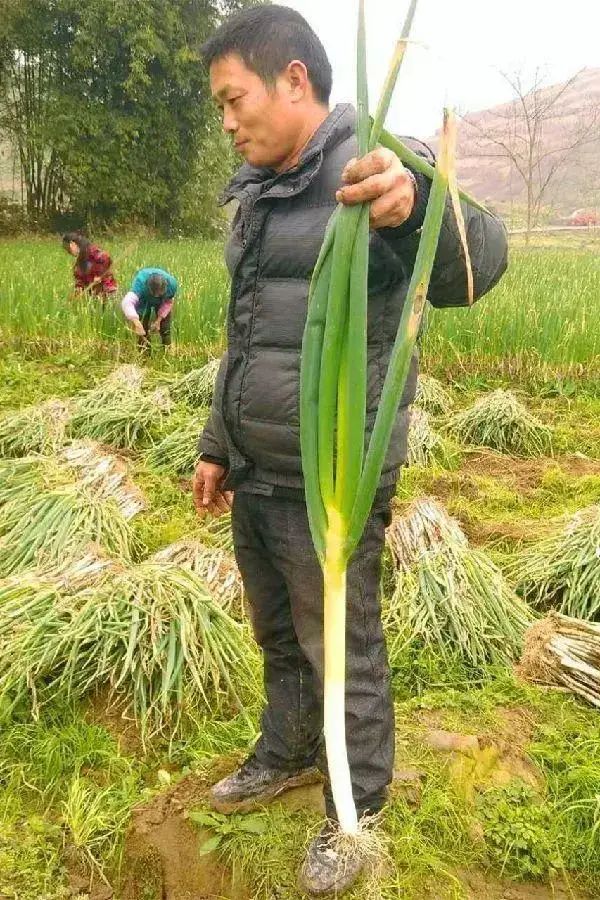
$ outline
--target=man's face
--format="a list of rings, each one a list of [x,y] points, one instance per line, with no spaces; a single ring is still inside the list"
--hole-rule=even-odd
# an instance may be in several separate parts
[[[278,78],[274,86],[267,86],[256,73],[247,68],[241,58],[234,53],[213,62],[210,67],[210,82],[212,95],[222,111],[224,130],[231,136],[236,150],[253,166],[277,168],[288,156],[294,148],[301,127],[298,106],[293,100],[293,93],[285,74]]]

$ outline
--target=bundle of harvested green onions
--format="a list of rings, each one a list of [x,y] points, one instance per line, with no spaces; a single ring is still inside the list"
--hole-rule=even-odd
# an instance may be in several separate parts
[[[600,619],[600,505],[594,505],[579,511],[569,519],[559,518],[552,530],[531,546],[527,546],[507,568],[507,574],[521,596],[536,608],[544,610],[553,607],[565,615],[579,618]]]
[[[212,400],[214,388],[220,364],[220,359],[212,359],[200,368],[192,370],[173,384],[170,389],[172,397],[177,401],[183,401],[194,407],[201,406],[209,406]]]
[[[80,697],[105,684],[111,697],[125,702],[146,735],[169,728],[171,733],[179,726],[183,713],[192,715],[200,709],[213,713],[232,704],[245,715],[244,703],[254,699],[258,691],[256,650],[247,630],[228,616],[209,594],[201,578],[180,566],[148,560],[137,566],[115,569],[99,584],[65,597],[56,584],[42,589],[28,608],[38,610],[35,618],[12,605],[10,620],[5,619],[0,585],[0,632],[3,653],[0,663],[0,700],[16,703],[29,692],[37,703],[59,696],[66,699]]]
[[[207,586],[212,597],[231,615],[238,619],[242,618],[243,583],[234,557],[224,549],[207,546],[196,540],[181,540],[157,552],[152,559],[158,563],[172,563],[188,569],[203,579]]]
[[[136,391],[122,392],[95,404],[91,395],[85,398],[85,403],[77,405],[71,422],[71,434],[77,437],[87,437],[117,448],[131,449],[142,441],[151,438],[154,428],[159,426],[164,416],[170,412],[171,406],[168,392],[162,388],[148,395],[141,394]]]
[[[484,552],[470,547],[460,527],[434,499],[425,498],[413,502],[405,516],[394,519],[387,533],[387,539],[397,570],[395,588],[384,615],[391,661],[412,641],[432,648],[444,658],[451,659],[459,656],[467,663],[478,667],[490,662],[508,664],[517,657],[521,649],[524,631],[533,619],[529,609],[512,591],[500,571]]]
[[[43,678],[57,666],[63,664],[65,651],[61,636],[68,632],[79,605],[78,594],[89,589],[97,589],[116,564],[90,551],[84,556],[69,563],[58,563],[43,572],[32,570],[0,580],[0,706],[7,715],[26,695],[30,695],[33,711],[37,716],[39,691],[44,691]],[[71,635],[67,642],[73,643],[75,636]]]
[[[140,393],[145,379],[144,370],[134,365],[127,364],[118,367],[91,389],[81,392],[76,399],[76,403],[80,411],[94,410],[106,403],[111,404],[118,398],[128,394]]]
[[[182,476],[192,475],[199,457],[198,441],[208,410],[203,410],[201,415],[192,416],[180,427],[170,433],[150,448],[147,454],[148,463],[158,471],[171,473]]]
[[[600,707],[600,625],[552,612],[548,617],[532,625],[526,633],[523,654],[516,672],[526,680],[567,688],[596,707]]]
[[[0,524],[3,520],[4,508],[9,502],[11,515],[26,514],[32,503],[44,493],[63,488],[83,488],[85,492],[99,500],[114,501],[125,519],[130,519],[147,505],[143,494],[131,481],[127,464],[115,456],[106,453],[92,441],[76,441],[65,445],[52,457],[33,455],[14,459],[0,460]]]
[[[459,441],[469,444],[489,447],[500,452],[526,457],[542,456],[551,450],[552,436],[551,430],[536,418],[520,403],[512,392],[499,389],[483,396],[470,408],[456,414],[448,424],[448,428]]]
[[[57,458],[77,474],[77,483],[100,500],[113,500],[126,520],[147,508],[147,502],[141,490],[132,482],[128,463],[113,454],[106,453],[98,443],[90,440],[71,441],[59,451]]]
[[[433,428],[427,412],[415,406],[410,410],[407,450],[407,462],[409,466],[430,466],[436,464],[449,465],[452,455],[452,449],[442,435]]]
[[[434,415],[442,415],[448,413],[454,404],[454,401],[451,395],[436,378],[421,373],[418,377],[415,399],[415,404],[425,411]]]
[[[71,413],[71,407],[68,401],[57,399],[50,399],[45,402],[6,413],[0,419],[0,456],[9,457],[18,457],[37,452],[44,453],[51,452],[64,442],[67,427]]]
[[[0,575],[7,575],[24,571],[31,567],[48,567],[79,557],[90,544],[99,545],[109,553],[124,559],[130,559],[137,545],[133,531],[114,500],[102,500],[80,486],[75,484],[40,493],[26,505],[18,497],[4,504],[0,518]]]
[[[24,512],[30,504],[42,491],[65,486],[73,481],[69,471],[59,464],[55,458],[38,455],[32,455],[16,458],[0,459],[0,521],[3,508],[12,501],[14,510],[15,504],[19,503]]]
[[[386,533],[386,543],[391,553],[394,565],[400,571],[410,571],[424,554],[437,551],[445,545],[453,547],[468,547],[468,541],[458,522],[449,516],[444,507],[431,497],[423,497],[414,501],[404,515],[394,517]]]
[[[433,178],[421,239],[369,444],[365,454],[367,363],[367,288],[369,232],[369,204],[337,208],[332,217],[312,276],[302,352],[300,403],[300,433],[307,508],[313,543],[324,572],[324,730],[331,786],[341,831],[354,836],[359,831],[345,744],[345,621],[347,564],[363,533],[376,491],[419,330],[445,208],[446,195],[449,189],[465,251],[467,279],[472,297],[472,280],[453,162],[455,128],[452,116],[446,114],[436,170],[383,131],[383,124],[405,50],[417,2],[412,0],[373,122],[369,123],[366,66],[364,2],[360,0],[358,36],[358,106],[357,133],[359,158],[375,148],[380,141],[395,151],[400,159]]]

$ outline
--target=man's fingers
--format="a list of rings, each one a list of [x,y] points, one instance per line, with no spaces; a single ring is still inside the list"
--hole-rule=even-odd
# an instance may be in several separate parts
[[[403,223],[411,214],[414,203],[414,189],[412,183],[408,185],[401,184],[395,189],[373,201],[370,207],[370,224],[372,228],[396,227]]]
[[[214,499],[213,504],[218,510],[220,514],[224,514],[230,512],[230,506],[221,492],[216,492]]]
[[[202,473],[198,471],[194,475],[192,487],[194,503],[197,509],[206,509],[213,502],[218,478],[214,472]]]
[[[196,510],[200,513],[204,512],[203,500],[204,486],[204,479],[197,471],[194,475],[192,482],[192,488],[193,500]]]
[[[206,508],[214,501],[217,484],[217,476],[211,472],[204,476],[204,479],[202,495],[202,503]]]
[[[377,148],[359,159],[353,159],[348,162],[342,173],[342,181],[346,184],[355,184],[371,176],[384,173],[397,161],[396,155],[391,151],[385,148]]]
[[[398,170],[389,170],[381,174],[372,175],[359,183],[345,186],[338,190],[336,197],[337,201],[349,205],[372,201],[376,199],[394,188],[401,174]]]
[[[203,508],[203,513],[206,513],[216,518],[221,516],[230,512],[230,505],[225,501],[224,496],[221,492],[217,492],[213,501],[208,506]]]

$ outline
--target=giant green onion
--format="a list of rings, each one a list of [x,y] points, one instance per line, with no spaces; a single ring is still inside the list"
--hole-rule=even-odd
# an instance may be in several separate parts
[[[446,113],[438,164],[431,170],[433,180],[419,248],[368,449],[364,456],[366,405],[366,353],[368,242],[368,204],[350,208],[338,207],[331,218],[311,282],[302,353],[300,401],[300,434],[308,516],[313,542],[324,574],[324,732],[332,792],[341,831],[355,835],[359,829],[353,796],[345,740],[345,667],[346,577],[348,562],[360,539],[374,499],[423,312],[444,212],[455,139],[453,120]],[[360,0],[358,35],[358,106],[357,135],[360,155],[378,143],[414,15],[417,0],[412,0],[372,126],[368,134],[365,49],[364,0]]]

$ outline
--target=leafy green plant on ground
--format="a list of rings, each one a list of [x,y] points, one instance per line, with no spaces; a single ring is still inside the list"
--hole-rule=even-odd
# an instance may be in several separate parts
[[[502,872],[518,878],[546,879],[563,866],[551,808],[525,783],[516,783],[487,791],[479,798],[478,811],[491,864]]]
[[[200,845],[199,852],[203,855],[218,849],[229,837],[238,833],[253,835],[264,835],[268,828],[267,816],[264,812],[244,815],[240,814],[225,815],[209,810],[190,810],[187,817],[193,823],[213,833]]]

